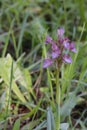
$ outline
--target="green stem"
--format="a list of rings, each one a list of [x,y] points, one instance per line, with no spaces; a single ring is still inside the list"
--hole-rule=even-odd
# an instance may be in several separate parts
[[[56,130],[60,130],[60,90],[59,77],[59,70],[60,70],[57,65],[56,72],[56,101],[57,107],[57,111],[56,124]]]
[[[47,68],[48,79],[50,87],[51,96],[52,100],[51,103],[53,108],[55,106],[54,103],[53,90],[51,79],[49,70]]]

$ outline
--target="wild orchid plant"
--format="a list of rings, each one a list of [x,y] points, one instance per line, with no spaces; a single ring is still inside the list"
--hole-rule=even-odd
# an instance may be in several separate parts
[[[47,36],[46,39],[45,44],[50,44],[51,48],[51,52],[50,57],[49,57],[45,59],[44,60],[43,64],[43,68],[46,68],[54,64],[56,68],[55,72],[56,70],[56,99],[57,109],[56,124],[56,130],[60,130],[60,98],[61,94],[59,80],[59,75],[60,69],[63,63],[70,63],[70,64],[72,63],[71,52],[72,52],[76,53],[77,51],[75,47],[75,46],[74,42],[70,41],[70,39],[66,37],[64,37],[64,32],[65,32],[63,28],[59,28],[57,31],[58,38],[55,42],[50,36]]]

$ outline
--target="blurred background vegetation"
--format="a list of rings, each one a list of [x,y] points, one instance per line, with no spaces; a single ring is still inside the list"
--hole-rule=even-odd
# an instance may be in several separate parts
[[[66,32],[66,34],[74,40],[78,40],[80,36],[82,29],[83,25],[85,24],[86,27],[86,14],[87,16],[86,8],[86,4],[87,4],[86,0],[66,0],[68,1],[60,0],[57,1],[53,0],[24,0],[26,1],[20,0],[0,0],[0,39],[3,44],[2,45],[3,49],[5,45],[5,49],[6,48],[3,53],[4,56],[5,54],[8,46],[8,52],[11,46],[12,49],[13,47],[12,55],[16,58],[20,56],[23,52],[27,51],[27,53],[28,53],[38,45],[40,41],[39,40],[43,35],[44,33],[49,32],[51,35],[55,33],[56,29],[61,26],[62,26],[65,28]],[[84,33],[84,38],[82,37],[83,40],[87,39]],[[6,42],[7,44],[7,45],[5,44]]]

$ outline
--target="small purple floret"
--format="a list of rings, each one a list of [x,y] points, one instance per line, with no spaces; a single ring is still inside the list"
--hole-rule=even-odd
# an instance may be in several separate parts
[[[44,60],[43,64],[43,68],[47,68],[47,67],[52,65],[53,61],[49,58],[48,58]]]
[[[69,42],[65,41],[63,43],[65,49],[69,49]]]
[[[75,53],[78,51],[76,50],[74,42],[71,42],[70,45],[69,50],[70,50]]]
[[[47,36],[46,39],[45,43],[47,44],[52,42],[52,38],[49,36]]]
[[[64,32],[65,32],[63,28],[61,28],[57,30],[58,36],[60,38],[62,38],[64,34]]]
[[[52,43],[52,49],[53,51],[57,51],[58,50],[58,46],[53,42]]]
[[[60,54],[60,50],[56,50],[58,51],[53,51],[52,54],[52,59],[58,58]]]
[[[72,59],[69,55],[65,54],[63,57],[63,61],[67,63],[72,63]]]
[[[54,43],[52,43],[52,59],[58,58],[60,54],[60,50],[56,44]]]
[[[65,49],[69,49],[70,48],[70,44],[69,46],[70,42],[68,38],[64,38],[63,43]]]

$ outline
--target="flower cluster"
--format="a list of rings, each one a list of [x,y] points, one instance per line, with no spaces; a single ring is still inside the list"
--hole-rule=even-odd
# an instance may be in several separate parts
[[[56,61],[60,64],[64,63],[62,62],[67,63],[72,63],[72,59],[69,53],[71,52],[69,51],[76,53],[77,51],[75,47],[75,46],[74,42],[72,42],[68,39],[70,38],[64,37],[64,32],[65,32],[63,28],[61,28],[57,30],[58,39],[59,40],[55,41],[49,36],[46,37],[45,45],[46,44],[50,44],[51,46],[51,57],[50,58],[46,58],[43,63],[43,68],[46,68],[51,65]]]

